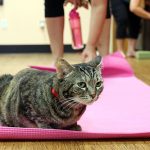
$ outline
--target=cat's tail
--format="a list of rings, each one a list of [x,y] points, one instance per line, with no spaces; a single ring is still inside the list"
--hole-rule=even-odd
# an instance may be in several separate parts
[[[4,89],[10,82],[13,78],[13,76],[9,74],[4,75],[0,76],[0,95],[1,95]]]

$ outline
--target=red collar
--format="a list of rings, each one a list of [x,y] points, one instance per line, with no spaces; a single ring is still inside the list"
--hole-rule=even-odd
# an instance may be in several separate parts
[[[58,97],[58,93],[56,92],[54,88],[51,88],[51,93],[56,97]]]

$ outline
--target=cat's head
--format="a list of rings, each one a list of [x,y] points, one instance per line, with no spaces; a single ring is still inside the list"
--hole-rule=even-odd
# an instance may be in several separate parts
[[[71,100],[75,102],[84,104],[85,105],[91,104],[93,102],[97,100],[103,89],[103,81],[101,73],[101,62],[102,60],[100,56],[98,56],[93,60],[87,63],[83,63],[74,65],[70,65],[67,61],[63,59],[59,59],[56,64],[57,70],[57,76],[59,83],[59,95],[62,97],[60,98]]]

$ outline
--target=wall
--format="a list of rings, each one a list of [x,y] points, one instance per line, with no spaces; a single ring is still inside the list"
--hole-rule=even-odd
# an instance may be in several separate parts
[[[40,22],[44,22],[44,0],[4,0],[4,6],[0,6],[0,45],[16,45],[16,44],[20,45],[45,44],[49,44],[49,42],[46,27],[42,28],[40,28]],[[79,11],[81,16],[81,20],[83,33],[83,41],[85,42],[87,39],[89,20],[90,10],[85,10],[84,8],[80,8]],[[69,10],[73,7],[69,4],[65,9],[65,21],[66,19],[65,28],[65,32],[64,43],[66,44],[70,44],[71,42],[70,29],[69,30],[68,14]]]

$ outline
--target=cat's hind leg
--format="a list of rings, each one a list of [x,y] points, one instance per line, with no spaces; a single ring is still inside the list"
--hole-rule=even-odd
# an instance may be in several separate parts
[[[0,95],[1,97],[5,88],[10,82],[13,78],[13,76],[9,74],[8,75],[4,75],[0,76]]]

